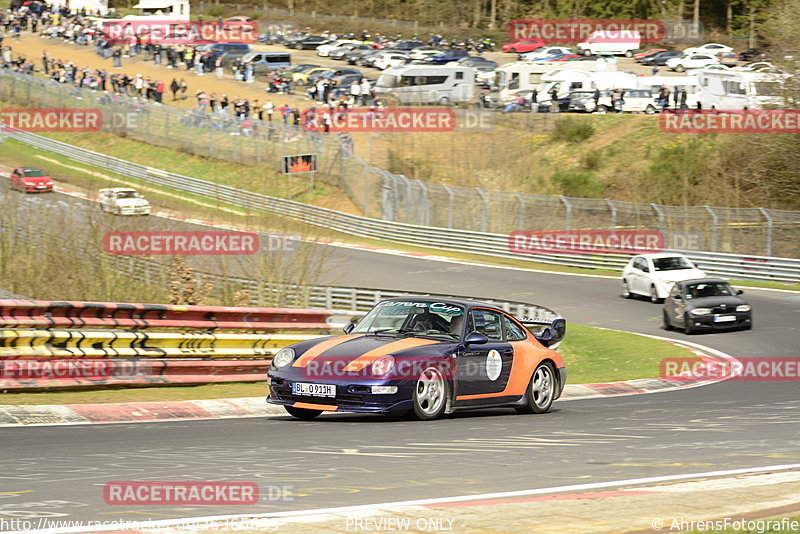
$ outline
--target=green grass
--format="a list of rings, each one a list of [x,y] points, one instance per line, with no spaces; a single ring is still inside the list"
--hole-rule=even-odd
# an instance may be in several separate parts
[[[691,352],[666,342],[631,334],[578,325],[569,325],[567,336],[559,351],[565,356],[570,384],[607,382],[658,376],[660,359],[668,357],[692,357]],[[129,388],[67,392],[3,393],[0,397],[0,404],[22,405],[88,403],[110,403],[148,401],[168,401],[266,396],[266,384],[262,382],[173,387]]]
[[[688,350],[667,342],[624,332],[609,331],[583,325],[569,324],[566,337],[558,350],[565,358],[568,374],[568,383],[573,384],[619,381],[659,376],[659,362],[664,358],[685,358],[694,356]]]

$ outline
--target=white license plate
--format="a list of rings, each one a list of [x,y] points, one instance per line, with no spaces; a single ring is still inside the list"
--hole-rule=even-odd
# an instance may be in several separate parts
[[[714,317],[714,322],[729,322],[736,321],[736,316],[718,316]]]
[[[299,383],[292,383],[292,394],[325,397],[335,397],[336,392],[335,385],[329,384]]]

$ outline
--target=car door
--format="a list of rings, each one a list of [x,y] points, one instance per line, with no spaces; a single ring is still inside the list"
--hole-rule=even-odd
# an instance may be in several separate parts
[[[667,311],[674,326],[681,326],[684,324],[687,305],[687,288],[682,284],[676,282],[671,289],[666,302],[665,302]]]
[[[642,266],[645,265],[644,259],[640,257],[635,257],[632,263],[630,271],[628,275],[628,279],[629,291],[636,293],[641,293],[642,282],[642,278],[644,274],[642,270]]]
[[[503,314],[493,310],[481,308],[472,308],[468,318],[467,333],[476,332],[486,335],[489,341],[485,344],[469,346],[457,356],[457,400],[471,401],[475,404],[492,403],[492,394],[502,393],[508,382],[514,355],[514,350],[511,344],[505,340],[503,320]]]

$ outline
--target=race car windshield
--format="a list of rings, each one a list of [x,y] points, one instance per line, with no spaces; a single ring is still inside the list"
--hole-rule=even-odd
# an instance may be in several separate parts
[[[23,171],[25,177],[42,177],[47,176],[41,170],[37,169],[26,169]]]
[[[132,191],[122,191],[118,193],[118,198],[137,198],[138,194],[136,192]]]
[[[380,303],[361,320],[351,333],[359,333],[381,335],[410,335],[440,337],[451,339],[460,338],[465,312],[463,307],[448,303],[432,301],[389,301]]]
[[[686,269],[692,269],[693,265],[684,257],[667,257],[663,258],[657,258],[652,260],[656,271],[664,271]]]
[[[701,298],[732,296],[734,292],[730,285],[726,283],[719,282],[715,283],[701,283],[686,287],[686,299],[689,300]]]

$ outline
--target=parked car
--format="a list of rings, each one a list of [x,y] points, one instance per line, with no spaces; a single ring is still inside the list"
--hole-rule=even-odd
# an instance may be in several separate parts
[[[719,64],[719,58],[716,56],[708,54],[698,54],[700,53],[687,56],[672,58],[666,61],[666,67],[677,72],[683,72],[689,69],[701,69],[710,65],[714,65]]]
[[[663,308],[663,326],[666,331],[681,327],[688,336],[699,331],[711,331],[736,329],[751,330],[753,323],[751,306],[741,296],[743,291],[734,289],[726,280],[715,278],[703,278],[676,282],[665,300]]]
[[[335,60],[343,60],[349,52],[354,51],[373,50],[369,45],[358,44],[356,45],[348,45],[340,47],[330,52],[328,58]]]
[[[242,56],[241,61],[245,64],[253,63],[254,69],[254,74],[260,74],[265,73],[279,69],[284,69],[291,66],[291,57],[290,53],[282,52],[252,52]]]
[[[490,304],[462,300],[427,297],[401,297],[380,302],[355,325],[348,323],[343,335],[318,338],[301,342],[282,349],[273,356],[268,373],[270,380],[268,402],[283,406],[290,415],[300,419],[313,419],[325,411],[388,414],[412,414],[419,420],[433,420],[456,410],[507,407],[522,413],[545,413],[562,393],[567,376],[564,358],[553,348],[566,334],[566,321],[560,317],[550,322],[521,320]]]
[[[710,43],[697,47],[691,47],[683,50],[684,55],[703,54],[718,55],[724,52],[732,52],[733,48],[728,46],[716,43]]]
[[[211,52],[212,57],[215,58],[222,57],[223,62],[228,63],[238,58],[241,58],[251,52],[250,46],[248,44],[238,43],[215,43],[211,44],[205,44],[199,46],[196,48],[204,52]]]
[[[29,167],[20,167],[13,170],[10,176],[11,184],[10,182],[11,189],[25,193],[52,192],[53,188],[53,182],[49,175],[39,168]]]
[[[767,59],[767,55],[764,49],[758,48],[750,48],[738,54],[741,61],[748,62],[763,60]]]
[[[349,68],[329,68],[311,73],[308,78],[308,84],[316,83],[322,79],[329,78],[327,79],[347,74],[352,74],[362,76],[362,74],[360,70]]]
[[[633,257],[623,269],[621,280],[622,286],[622,297],[631,298],[635,295],[648,296],[653,303],[658,303],[668,295],[674,283],[680,281],[697,279],[706,277],[704,272],[696,267],[686,256],[680,254],[666,253],[659,253],[655,254],[642,254]]]
[[[660,52],[667,51],[666,49],[655,48],[657,49],[652,49],[634,54],[633,59],[638,62],[639,62],[646,57],[654,55]]]
[[[416,49],[416,48],[425,46],[425,43],[415,40],[405,40],[396,42],[391,45],[391,49],[395,50],[410,51]]]
[[[669,59],[682,57],[684,53],[677,51],[664,51],[643,58],[640,63],[643,65],[654,66],[664,66]]]
[[[151,212],[151,204],[134,189],[128,188],[108,188],[99,190],[99,200],[102,211],[112,213],[118,215],[149,215]]]
[[[443,53],[444,50],[438,49],[436,50],[414,50],[409,54],[409,58],[413,61],[422,62],[428,58],[432,57],[437,56]]]
[[[289,48],[301,50],[311,50],[328,43],[327,39],[320,36],[310,35],[287,42],[286,45]]]
[[[548,57],[564,54],[573,54],[572,50],[566,47],[556,46],[543,46],[534,50],[520,54],[518,59],[521,61],[527,61],[539,59],[550,58]]]
[[[382,54],[374,61],[373,66],[381,70],[384,70],[388,68],[400,66],[406,64],[409,60],[409,56],[405,54],[389,52]]]
[[[296,72],[292,74],[292,80],[296,83],[301,85],[308,84],[310,78],[320,72],[331,70],[327,67],[317,66],[304,71]]]
[[[545,47],[545,42],[540,39],[524,39],[503,45],[502,52],[513,53],[518,53],[529,52],[541,47]]]
[[[600,93],[600,98],[596,106],[594,100],[594,91],[574,91],[570,92],[566,99],[568,100],[566,107],[562,102],[560,106],[562,111],[579,111],[602,113],[614,111],[614,105],[612,101],[612,91],[603,89]],[[649,114],[656,113],[657,110],[655,101],[650,91],[645,89],[623,89],[623,99],[624,103],[622,108],[624,112],[643,112]]]
[[[457,49],[451,49],[453,50],[448,50],[438,55],[427,58],[423,61],[427,64],[443,65],[447,63],[457,61],[465,57],[469,56],[469,51]]]
[[[737,66],[739,58],[738,54],[734,52],[724,52],[719,55],[719,63],[724,66],[733,67]]]
[[[324,44],[319,45],[316,49],[318,55],[322,57],[328,57],[332,51],[341,47],[344,45],[352,44],[353,45],[359,44],[362,42],[357,40],[347,39],[338,39],[338,40]]]

